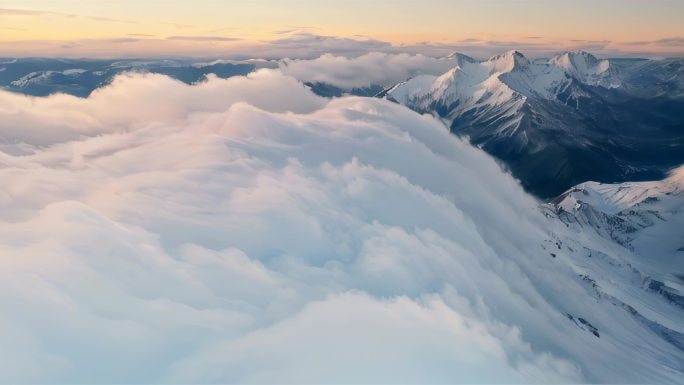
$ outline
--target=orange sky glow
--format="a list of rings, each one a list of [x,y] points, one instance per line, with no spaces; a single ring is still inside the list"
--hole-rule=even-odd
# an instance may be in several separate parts
[[[584,49],[606,56],[644,56],[659,57],[684,55],[684,1],[674,0],[579,0],[571,1],[549,0],[472,0],[378,1],[232,0],[163,1],[159,0],[80,1],[72,0],[0,0],[0,56],[128,57],[161,56],[249,57],[309,56],[329,48],[330,52],[351,55],[370,50],[407,51],[438,55],[456,50],[479,56],[514,48],[533,56],[541,56],[564,49]]]

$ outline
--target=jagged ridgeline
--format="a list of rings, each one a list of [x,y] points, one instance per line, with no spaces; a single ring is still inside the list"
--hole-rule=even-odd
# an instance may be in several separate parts
[[[600,60],[587,52],[570,52],[548,59],[529,59],[519,52],[511,51],[482,62],[461,54],[453,54],[457,66],[440,76],[420,75],[392,87],[379,95],[424,113],[433,113],[442,118],[455,134],[468,138],[471,142],[504,162],[527,190],[542,198],[550,198],[583,181],[616,182],[662,178],[670,169],[684,163],[684,61],[680,59],[660,60]]]

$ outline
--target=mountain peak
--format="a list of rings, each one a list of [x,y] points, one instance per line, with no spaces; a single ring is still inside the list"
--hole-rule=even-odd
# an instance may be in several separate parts
[[[475,59],[469,56],[456,51],[455,51],[445,57],[448,58],[458,59],[460,61],[473,62],[477,61]]]
[[[520,51],[516,50],[510,50],[503,53],[494,56],[489,59],[489,61],[498,60],[500,60],[506,58],[525,59],[526,61],[526,58]]]
[[[599,64],[600,60],[592,54],[586,51],[579,50],[577,51],[567,51],[551,59],[551,63],[558,65],[562,67],[593,67]]]
[[[516,69],[521,69],[529,64],[529,60],[520,52],[516,50],[511,50],[504,53],[491,57],[486,63],[491,69],[497,72],[510,72]]]
[[[619,86],[620,82],[615,78],[614,70],[608,60],[603,60],[599,59],[589,52],[583,51],[569,51],[556,56],[549,60],[549,64],[553,65],[562,69],[570,76],[585,83],[593,85],[601,85],[610,88]]]
[[[445,58],[454,60],[456,62],[456,66],[462,66],[466,64],[476,63],[478,61],[473,58],[464,54],[458,52],[454,52],[449,55]]]

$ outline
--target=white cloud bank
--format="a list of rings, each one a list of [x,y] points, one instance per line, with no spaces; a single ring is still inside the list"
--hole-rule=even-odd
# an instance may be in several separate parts
[[[351,58],[329,54],[325,54],[315,59],[285,59],[279,62],[280,69],[283,73],[307,82],[321,82],[331,84],[347,90],[375,85],[390,86],[406,80],[411,77],[421,74],[440,75],[458,64],[457,60],[449,57],[438,58],[416,54],[391,54],[376,52],[372,52],[361,56]]]
[[[58,95],[36,99],[0,91],[0,378],[7,382],[128,383],[173,382],[191,383],[232,382],[305,383],[403,382],[482,383],[614,381],[670,381],[679,377],[646,350],[636,350],[644,330],[623,312],[597,302],[573,270],[540,247],[553,227],[538,211],[535,202],[485,154],[462,142],[435,120],[386,101],[360,98],[319,99],[291,77],[266,69],[241,78],[216,79],[192,87],[162,76],[125,75],[87,99]],[[600,339],[570,323],[565,313],[588,316],[602,333]],[[650,349],[674,353],[645,335]]]

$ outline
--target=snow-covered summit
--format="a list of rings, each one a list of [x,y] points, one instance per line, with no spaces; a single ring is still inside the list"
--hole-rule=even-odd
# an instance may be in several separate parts
[[[511,52],[485,61],[478,61],[463,55],[457,56],[459,64],[443,74],[438,76],[423,75],[417,76],[395,86],[386,93],[386,97],[420,111],[427,112],[440,105],[449,110],[447,119],[452,119],[458,116],[463,111],[481,106],[500,106],[506,104],[510,108],[522,101],[524,94],[518,93],[502,80],[502,76],[525,64],[526,59],[520,57],[518,53]]]
[[[608,88],[615,88],[621,85],[617,69],[607,60],[601,60],[586,51],[566,52],[547,61],[530,60],[517,50],[511,50],[482,61],[476,60],[468,56],[457,53],[450,54],[449,58],[456,59],[457,64],[454,68],[460,68],[462,72],[459,82],[465,84],[470,84],[487,81],[490,77],[494,76],[502,80],[505,85],[524,96],[538,96],[548,99],[553,99],[560,92],[566,89],[568,84],[573,80],[588,86]],[[435,80],[451,76],[456,72],[452,69],[442,76],[434,76]],[[426,84],[423,78],[420,84]],[[424,94],[428,90],[422,90]]]
[[[454,52],[447,56],[446,55],[446,59],[451,59],[455,61],[456,61],[457,65],[460,66],[466,63],[473,63],[477,62],[477,60],[467,55],[458,52]]]
[[[417,76],[395,86],[380,95],[422,113],[430,113],[440,118],[454,132],[505,162],[528,189],[545,198],[551,198],[582,181],[620,182],[632,179],[661,178],[667,169],[684,163],[684,155],[681,151],[681,137],[671,127],[680,127],[683,118],[673,112],[682,109],[684,68],[682,60],[603,60],[583,51],[567,52],[550,59],[529,59],[517,51],[509,51],[485,60],[459,60],[459,64],[440,76]],[[655,141],[644,141],[642,135],[646,127]],[[651,153],[651,165],[643,165],[643,153]]]
[[[440,76],[421,77],[415,81],[410,80],[394,87],[387,95],[404,104],[417,103],[423,107],[427,104],[436,103],[447,106],[457,105],[460,110],[482,104],[502,104],[514,99],[536,97],[554,101],[562,92],[567,91],[574,79],[582,85],[607,88],[614,88],[620,85],[616,72],[608,60],[600,60],[586,52],[568,52],[546,61],[532,61],[516,50],[511,50],[480,62],[465,55],[454,53],[448,57],[457,59],[458,65]],[[577,96],[582,91],[573,90],[572,95]],[[501,99],[502,93],[509,97]]]
[[[598,233],[636,251],[638,255],[646,256],[648,260],[640,261],[643,265],[640,270],[649,271],[649,275],[658,275],[660,279],[666,281],[674,279],[672,275],[684,275],[684,234],[681,230],[684,226],[684,165],[672,171],[668,178],[659,181],[637,182],[628,182],[616,184],[605,184],[594,182],[586,182],[576,186],[560,196],[554,203],[560,218],[571,226],[585,229],[592,228]],[[684,290],[684,285],[675,284],[679,286]]]
[[[530,61],[520,52],[516,50],[511,50],[501,54],[492,57],[483,63],[485,67],[489,68],[491,72],[498,72],[502,73],[509,72],[516,70],[522,70],[530,64]]]
[[[585,51],[570,51],[554,57],[549,60],[549,64],[561,68],[570,76],[586,84],[594,86],[598,86],[606,88],[614,88],[619,87],[621,83],[616,73],[609,60],[600,60],[593,55]]]
[[[667,196],[684,195],[684,165],[674,170],[669,177],[661,181],[643,182],[629,182],[617,184],[606,184],[595,182],[585,182],[568,191],[560,197],[558,206],[567,211],[576,211],[584,205],[589,205],[607,214],[613,215],[645,203],[658,201]]]
[[[554,99],[569,83],[570,79],[561,68],[544,63],[531,61],[518,51],[512,50],[483,61],[478,61],[460,54],[452,54],[453,57],[458,57],[459,64],[440,76],[420,76],[399,84],[388,91],[386,96],[418,110],[427,111],[436,105],[450,109],[448,119],[452,119],[473,108],[487,108],[505,106],[505,110],[512,113],[521,107],[525,99],[530,97],[548,99]]]

